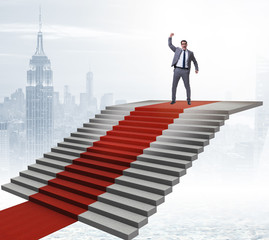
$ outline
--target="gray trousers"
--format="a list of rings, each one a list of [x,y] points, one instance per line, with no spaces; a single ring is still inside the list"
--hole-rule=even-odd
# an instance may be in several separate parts
[[[176,92],[178,83],[180,79],[180,77],[182,77],[184,84],[186,90],[187,100],[190,100],[191,90],[190,91],[189,76],[190,70],[188,69],[174,68],[173,82],[172,85],[172,101],[175,101],[176,99]]]

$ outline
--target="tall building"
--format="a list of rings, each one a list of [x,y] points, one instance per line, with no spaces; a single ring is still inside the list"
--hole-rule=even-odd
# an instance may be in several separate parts
[[[36,157],[41,157],[44,152],[48,152],[52,144],[53,134],[53,81],[52,83],[53,73],[51,69],[51,64],[43,49],[43,36],[41,30],[42,25],[41,20],[41,10],[39,16],[39,30],[37,36],[37,45],[35,53],[30,60],[29,69],[27,72],[26,101],[26,126],[27,148],[27,164],[34,162]]]
[[[10,166],[9,165],[9,138],[8,127],[8,123],[6,122],[0,122],[0,162],[0,179],[3,179],[9,175]]]
[[[86,75],[86,91],[88,100],[88,104],[91,105],[93,100],[93,74],[89,69],[89,71]]]
[[[106,107],[107,106],[113,105],[113,93],[106,93],[101,97],[100,110],[104,110]]]

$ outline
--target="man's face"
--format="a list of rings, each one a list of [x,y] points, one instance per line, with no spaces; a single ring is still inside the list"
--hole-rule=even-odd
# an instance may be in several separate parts
[[[181,44],[181,47],[184,51],[187,47],[187,43],[183,41]]]

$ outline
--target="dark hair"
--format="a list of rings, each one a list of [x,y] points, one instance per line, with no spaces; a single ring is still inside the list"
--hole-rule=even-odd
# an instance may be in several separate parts
[[[182,42],[186,42],[187,45],[187,41],[186,40],[182,40],[181,43],[182,45]]]

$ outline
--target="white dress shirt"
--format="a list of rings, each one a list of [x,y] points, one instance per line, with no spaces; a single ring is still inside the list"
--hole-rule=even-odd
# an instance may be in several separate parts
[[[178,67],[183,67],[183,59],[184,51],[182,48],[182,52],[178,61],[176,65]],[[185,68],[188,68],[187,60],[188,58],[188,51],[186,48],[185,53]]]

